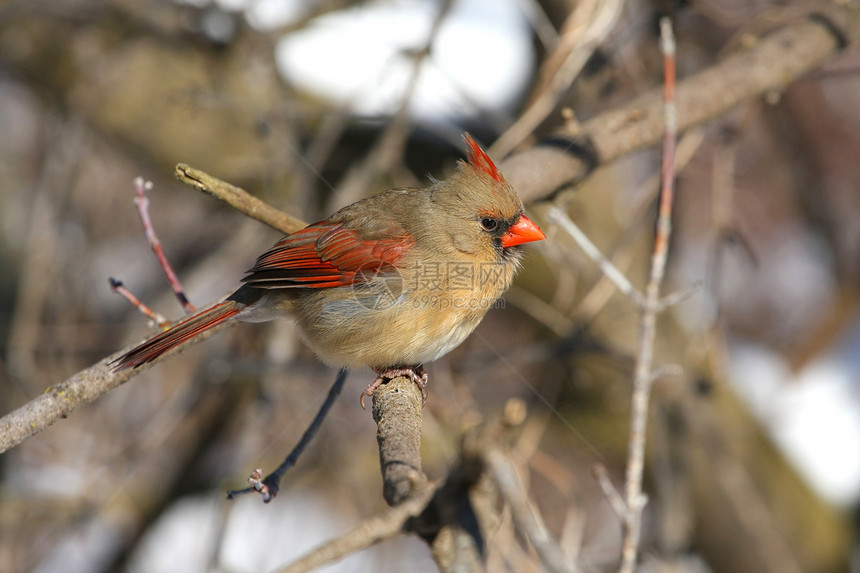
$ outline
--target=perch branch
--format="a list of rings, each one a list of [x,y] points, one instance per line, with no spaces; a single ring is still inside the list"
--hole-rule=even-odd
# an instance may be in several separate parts
[[[403,500],[381,515],[366,520],[349,532],[319,547],[280,571],[284,573],[304,572],[331,563],[355,552],[402,533],[413,533],[425,539],[431,546],[434,558],[441,572],[459,571],[476,572],[484,570],[486,543],[492,528],[497,521],[495,490],[492,486],[493,471],[491,465],[497,466],[499,479],[508,483],[509,462],[501,450],[504,443],[511,439],[511,430],[525,419],[525,409],[506,407],[504,417],[497,423],[478,426],[466,432],[461,444],[460,455],[443,480],[428,484],[420,468],[420,437],[398,436],[400,429],[415,426],[420,430],[422,395],[416,384],[406,377],[400,377],[378,387],[373,395],[373,412],[379,426],[381,466],[385,480],[394,479],[393,487],[386,484],[386,489],[405,493]],[[547,544],[555,548],[557,557],[561,555],[560,550],[548,536],[541,537],[532,529],[523,531],[542,552]],[[510,488],[505,488],[511,499],[522,505],[529,503],[521,487],[515,484]],[[401,469],[387,472],[389,465]],[[567,568],[552,570],[571,571]]]
[[[373,414],[378,426],[377,434],[385,500],[393,507],[382,514],[365,520],[349,532],[320,546],[293,563],[279,570],[282,573],[298,573],[312,570],[339,560],[355,552],[409,531],[435,536],[447,523],[437,520],[439,500],[451,500],[439,494],[446,489],[444,484],[429,484],[421,469],[420,442],[423,396],[417,385],[404,375],[381,385],[373,393]]]
[[[422,470],[420,451],[422,420],[423,397],[420,389],[409,377],[401,376],[378,387],[373,394],[373,416],[377,426],[377,439],[379,447],[380,463],[383,479],[383,497],[389,505],[397,505],[418,491],[425,489],[428,481]]]

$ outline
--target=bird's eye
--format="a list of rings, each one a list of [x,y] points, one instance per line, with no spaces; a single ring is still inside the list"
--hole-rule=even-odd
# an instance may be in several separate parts
[[[485,231],[491,232],[497,229],[499,224],[498,220],[493,218],[485,217],[480,220],[480,224]]]

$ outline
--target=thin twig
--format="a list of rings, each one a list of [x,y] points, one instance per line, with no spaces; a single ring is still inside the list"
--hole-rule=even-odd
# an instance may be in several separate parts
[[[568,561],[572,563],[576,563],[582,550],[586,528],[587,516],[581,505],[574,503],[568,507],[559,537],[559,543],[562,550]]]
[[[152,181],[145,181],[141,176],[134,179],[135,197],[134,201],[148,241],[170,285],[186,313],[192,313],[195,309],[186,296],[180,281],[166,257],[162,246],[155,232],[149,213],[149,200],[146,195],[146,191],[153,189]]]
[[[660,286],[664,277],[669,243],[674,189],[674,170],[677,121],[675,102],[675,46],[671,22],[667,16],[660,20],[661,50],[664,62],[664,112],[665,132],[661,170],[662,182],[656,232],[649,276],[645,292],[646,303],[640,322],[639,345],[634,373],[629,442],[625,486],[625,511],[621,573],[633,573],[636,564],[641,533],[642,511],[647,500],[642,491],[642,481],[649,397],[653,380],[652,371],[657,312],[660,300]]]
[[[534,547],[542,565],[549,571],[556,573],[569,573],[577,570],[569,563],[558,545],[551,537],[542,521],[534,510],[528,496],[519,483],[513,464],[498,448],[490,448],[483,456],[489,475],[497,486],[502,497],[507,503],[510,508],[513,521],[519,531],[525,534]]]
[[[328,111],[320,120],[309,143],[304,151],[304,155],[298,156],[301,161],[296,162],[290,182],[291,195],[296,198],[293,203],[299,212],[308,213],[314,213],[317,208],[316,202],[315,186],[318,180],[334,192],[334,187],[321,173],[326,163],[335,151],[336,146],[351,124],[353,107],[352,100],[348,101]]]
[[[228,321],[200,335],[185,343],[178,349],[166,354],[154,361],[136,368],[117,371],[113,365],[114,361],[137,346],[137,342],[80,371],[61,382],[48,388],[34,399],[0,418],[0,454],[15,446],[77,410],[93,402],[108,392],[120,386],[133,377],[145,371],[165,358],[207,339],[222,329],[238,324],[234,321]]]
[[[607,257],[622,272],[629,266],[634,254],[634,248],[644,227],[650,227],[649,223],[654,218],[649,216],[654,198],[659,194],[661,177],[659,172],[651,176],[640,186],[640,190],[635,193],[636,198],[628,211],[633,214],[628,218],[629,224],[625,225],[623,233],[608,252]],[[607,302],[614,292],[609,278],[601,274],[598,280],[581,298],[572,315],[572,320],[582,324],[590,322]],[[676,173],[687,166],[703,142],[705,129],[698,127],[689,130],[681,136],[676,152],[675,167]]]
[[[162,327],[168,323],[167,319],[159,313],[153,310],[141,301],[130,291],[124,286],[122,282],[112,277],[108,279],[112,291],[118,294],[127,300],[140,312],[145,316],[154,322],[157,326]]]
[[[560,209],[556,207],[551,207],[546,215],[549,221],[559,225],[568,233],[585,253],[600,269],[603,274],[614,283],[619,290],[634,302],[640,310],[645,308],[645,298],[629,281],[619,269],[599,251],[599,250],[567,215]]]
[[[503,157],[509,154],[515,147],[532,134],[535,130],[557,107],[561,99],[584,67],[598,46],[609,34],[618,20],[624,3],[620,0],[597,0],[599,1],[578,2],[565,24],[563,33],[554,51],[542,67],[540,80],[534,96],[528,107],[520,116],[488,149],[488,153],[494,156]]]
[[[278,573],[301,573],[314,570],[327,564],[332,563],[387,539],[395,537],[403,533],[408,522],[424,510],[437,491],[436,487],[428,487],[422,491],[418,492],[404,502],[389,509],[380,515],[365,520],[350,531],[315,549],[291,564],[278,570]]]
[[[305,222],[265,203],[242,189],[214,177],[204,172],[181,163],[175,167],[175,176],[181,181],[226,203],[236,210],[275,229],[287,234],[297,231],[307,226]]]
[[[300,440],[294,448],[277,468],[263,479],[261,469],[255,469],[248,480],[250,487],[240,490],[228,490],[226,498],[231,499],[255,491],[260,493],[264,502],[268,504],[277,494],[281,478],[296,462],[319,429],[334,402],[341,391],[345,382],[348,371],[344,367],[338,371],[337,376],[326,398],[315,417],[302,436]]]
[[[0,418],[0,454],[38,433],[77,410],[91,403],[113,389],[165,359],[207,339],[223,328],[234,326],[236,321],[229,321],[186,342],[179,348],[163,355],[154,361],[135,369],[116,371],[112,365],[113,361],[134,348],[136,343],[76,373],[65,380],[49,388],[32,400]],[[235,209],[284,233],[290,233],[305,227],[306,223],[279,210],[250,195],[243,190],[181,163],[176,169],[176,175],[182,181],[223,201]]]
[[[707,122],[744,103],[774,90],[779,91],[860,40],[860,15],[851,3],[820,3],[807,15],[758,39],[750,48],[734,51],[721,61],[686,78],[678,84],[678,129],[683,132],[693,126]],[[579,125],[562,127],[552,132],[548,140],[520,153],[516,153],[499,164],[500,169],[525,202],[546,198],[581,182],[595,169],[631,152],[657,144],[663,135],[661,90],[652,90],[623,105],[595,116]]]
[[[529,315],[535,320],[550,329],[559,337],[567,336],[575,327],[575,323],[565,315],[558,312],[557,308],[545,302],[538,296],[525,289],[514,285],[505,293],[505,300]]]
[[[424,44],[412,53],[411,70],[397,110],[389,123],[378,138],[362,163],[348,172],[341,183],[337,192],[330,199],[330,207],[338,208],[356,201],[364,195],[371,184],[381,173],[390,173],[406,149],[406,142],[411,132],[412,122],[410,107],[426,62],[433,52],[433,46],[453,4],[450,0],[446,0],[440,4]]]
[[[680,365],[674,364],[666,364],[652,369],[652,381],[657,381],[666,378],[679,378],[684,375],[684,370]]]
[[[593,474],[611,507],[621,521],[623,521],[627,511],[624,501],[620,494],[613,484],[609,476],[609,473],[605,465],[601,463],[598,463],[593,466]]]
[[[519,4],[525,15],[529,20],[532,27],[537,37],[545,49],[548,51],[552,50],[559,40],[558,33],[540,1],[536,0],[525,0]]]
[[[657,313],[676,305],[690,298],[699,292],[700,292],[703,287],[703,283],[699,281],[690,286],[665,296],[657,302]]]

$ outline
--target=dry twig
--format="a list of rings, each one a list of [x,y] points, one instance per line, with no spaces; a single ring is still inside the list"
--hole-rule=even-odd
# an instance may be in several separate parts
[[[181,181],[226,203],[238,211],[273,228],[286,234],[290,234],[307,226],[305,222],[263,202],[246,191],[214,177],[204,172],[182,163],[175,167],[175,176]]]
[[[144,181],[143,177],[138,177],[134,180],[135,196],[134,201],[147,239],[172,289],[186,313],[194,312],[195,308],[188,299],[182,286],[181,282],[167,259],[160,241],[155,232],[149,213],[149,200],[145,193],[153,188],[152,181]]]
[[[403,503],[389,509],[380,515],[367,519],[345,534],[317,548],[295,562],[278,570],[278,573],[300,573],[314,570],[325,565],[335,562],[347,556],[385,540],[403,534],[408,522],[423,511],[436,492],[434,488],[429,487],[417,493]]]
[[[548,220],[562,227],[586,254],[599,268],[603,276],[607,277],[620,291],[633,301],[637,308],[645,308],[645,297],[637,290],[617,267],[603,255],[600,251],[569,217],[560,209],[556,207],[551,207],[547,214]]]
[[[155,323],[155,325],[161,327],[165,325],[169,322],[164,316],[152,309],[141,301],[131,291],[126,288],[122,282],[110,276],[108,280],[111,289],[131,303],[139,312]]]
[[[334,402],[341,392],[347,376],[347,370],[343,368],[339,370],[335,380],[318,412],[303,434],[298,443],[277,468],[264,478],[261,469],[255,469],[248,480],[250,486],[242,490],[228,490],[227,499],[232,499],[238,496],[255,491],[261,494],[263,501],[268,504],[278,493],[280,481],[285,473],[297,462],[298,458],[316,434]]]
[[[619,18],[623,5],[622,0],[602,0],[598,1],[579,2],[565,23],[561,37],[554,51],[547,59],[541,71],[541,78],[528,108],[493,144],[488,151],[492,156],[505,157],[519,144],[534,133],[535,129],[549,116],[585,66],[597,47],[611,32]]]
[[[718,63],[687,78],[677,85],[678,132],[708,121],[744,103],[768,93],[783,90],[803,75],[818,68],[827,60],[860,40],[860,12],[851,4],[830,3],[756,41],[751,47],[733,53]],[[596,168],[634,151],[657,144],[663,134],[662,89],[655,89],[621,106],[573,127],[564,126],[553,132],[551,138],[503,161],[499,167],[525,202],[546,198],[583,181]]]
[[[73,375],[64,381],[48,388],[43,393],[26,404],[0,418],[0,453],[4,452],[93,401],[174,353],[170,352],[151,363],[134,369],[115,371],[110,364],[113,360],[134,348],[134,344]],[[181,163],[176,169],[178,179],[223,201],[243,213],[285,233],[292,232],[306,226],[304,222],[272,207],[243,190]],[[189,341],[175,351],[179,352],[206,339],[222,328],[236,324],[230,321]]]
[[[483,458],[487,466],[487,470],[494,482],[497,486],[502,497],[508,504],[515,525],[531,542],[540,558],[540,563],[553,573],[569,573],[577,570],[570,564],[558,545],[550,536],[543,522],[533,509],[531,501],[517,479],[513,463],[496,447],[491,447],[484,453]]]
[[[610,505],[617,516],[619,520],[623,520],[627,510],[623,499],[611,481],[608,470],[605,465],[598,463],[593,468],[593,474]]]
[[[645,291],[645,305],[641,318],[638,351],[634,370],[633,391],[631,402],[631,417],[624,501],[626,508],[624,519],[624,537],[622,547],[622,573],[632,573],[635,568],[640,538],[642,512],[647,500],[642,491],[642,478],[644,463],[644,453],[649,400],[653,378],[653,357],[656,332],[656,318],[660,301],[660,288],[665,272],[671,228],[675,173],[674,169],[677,126],[677,113],[675,105],[675,45],[670,18],[664,17],[660,21],[661,45],[664,60],[665,114],[665,132],[661,170],[662,182],[655,239],[648,282]]]
[[[637,291],[627,279],[590,241],[560,209],[553,207],[548,214],[551,221],[562,226],[617,287],[634,302],[641,314],[639,341],[634,373],[627,469],[623,501],[614,489],[603,471],[597,470],[597,478],[613,508],[622,518],[624,533],[622,552],[622,572],[631,573],[635,567],[641,528],[641,515],[647,500],[642,491],[643,462],[649,398],[654,379],[653,358],[657,314],[669,304],[682,300],[693,290],[689,290],[661,299],[660,288],[665,272],[670,235],[675,173],[675,154],[677,135],[677,113],[675,101],[675,47],[670,20],[664,17],[661,21],[661,48],[664,58],[664,119],[665,131],[661,171],[661,187],[656,232],[649,276],[644,294]]]

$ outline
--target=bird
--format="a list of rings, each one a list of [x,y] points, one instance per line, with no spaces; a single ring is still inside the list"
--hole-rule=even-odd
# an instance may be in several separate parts
[[[468,161],[459,160],[455,172],[447,180],[432,180],[427,188],[393,188],[348,205],[327,218],[284,237],[258,258],[238,289],[221,302],[181,320],[114,360],[114,370],[137,368],[227,320],[263,321],[285,316],[292,318],[304,342],[328,365],[350,369],[369,366],[378,376],[361,394],[361,402],[381,384],[403,375],[411,377],[427,399],[427,374],[423,367],[457,347],[473,332],[488,311],[511,284],[521,262],[523,244],[546,239],[540,228],[525,215],[523,202],[486,153],[469,134],[463,134]]]

